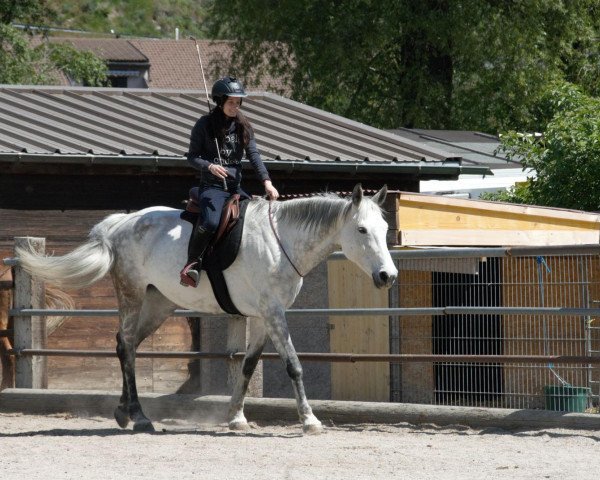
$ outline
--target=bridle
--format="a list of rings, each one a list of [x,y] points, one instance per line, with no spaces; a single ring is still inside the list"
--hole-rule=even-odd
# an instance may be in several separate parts
[[[298,275],[303,279],[304,275],[300,273],[299,269],[295,265],[287,253],[281,241],[277,232],[276,231],[273,219],[272,210],[271,206],[272,206],[273,201],[269,199],[269,204],[268,211],[269,221],[274,235],[283,253],[287,259]]]

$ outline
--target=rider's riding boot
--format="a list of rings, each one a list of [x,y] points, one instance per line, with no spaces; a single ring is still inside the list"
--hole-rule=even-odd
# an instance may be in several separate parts
[[[188,247],[188,259],[185,266],[180,273],[180,283],[184,286],[188,286],[197,287],[199,283],[202,263],[202,258],[210,241],[213,233],[201,227],[196,227],[191,235]]]

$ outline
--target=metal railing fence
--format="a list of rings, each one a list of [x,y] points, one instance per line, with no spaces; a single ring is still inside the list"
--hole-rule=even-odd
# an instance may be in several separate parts
[[[457,405],[478,405],[515,408],[578,408],[582,397],[586,407],[598,404],[600,397],[600,307],[600,245],[585,246],[530,248],[423,249],[391,251],[399,267],[398,291],[390,293],[390,308],[322,309],[297,309],[286,312],[291,319],[321,315],[366,316],[387,316],[390,320],[390,354],[316,353],[299,353],[301,360],[336,362],[390,362],[390,399],[396,401]],[[53,315],[85,317],[117,316],[118,310],[54,310],[33,309],[11,309],[9,313],[19,317]],[[15,348],[11,353],[18,356],[80,356],[113,357],[115,352],[93,350],[75,351],[28,348]],[[174,358],[239,358],[243,352],[138,352],[139,357]],[[208,316],[200,312],[177,310],[175,316]],[[278,357],[267,353],[262,358],[269,359]],[[330,258],[344,258],[339,252]],[[4,264],[16,264],[12,258]]]

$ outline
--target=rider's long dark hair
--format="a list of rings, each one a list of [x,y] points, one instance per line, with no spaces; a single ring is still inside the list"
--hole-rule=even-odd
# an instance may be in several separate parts
[[[222,146],[231,121],[231,119],[224,114],[222,106],[226,98],[224,98],[222,103],[212,110],[209,119],[210,137],[216,137],[220,146]],[[253,129],[248,121],[239,110],[233,120],[236,126],[235,130],[238,138],[244,148],[247,146],[253,134]]]

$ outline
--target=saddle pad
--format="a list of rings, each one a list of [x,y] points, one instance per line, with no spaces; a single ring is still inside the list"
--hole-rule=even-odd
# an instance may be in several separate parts
[[[237,256],[241,242],[246,211],[250,200],[246,198],[240,200],[240,211],[238,220],[230,232],[223,237],[217,244],[211,245],[204,255],[202,265],[202,269],[206,271],[215,297],[221,308],[227,313],[239,315],[241,314],[233,303],[223,274],[223,270],[227,269],[234,261]],[[184,220],[191,222],[193,226],[196,222],[198,214],[194,214],[184,210],[180,216]]]
[[[224,235],[217,244],[211,245],[204,255],[202,265],[203,269],[216,269],[225,270],[231,265],[237,256],[242,237],[245,215],[249,202],[247,199],[240,202],[240,209],[239,218],[229,233]]]

